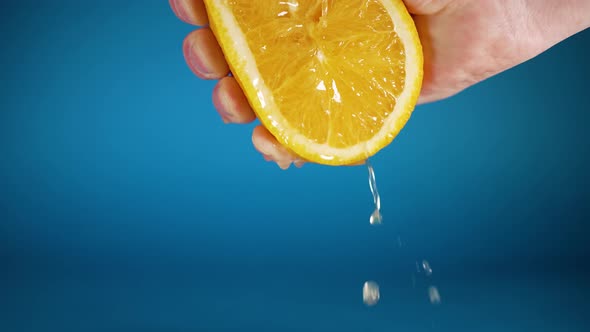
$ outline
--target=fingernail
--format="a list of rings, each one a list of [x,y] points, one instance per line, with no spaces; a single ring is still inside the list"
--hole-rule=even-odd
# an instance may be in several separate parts
[[[193,22],[193,18],[191,14],[183,4],[178,0],[172,0],[171,3],[173,10],[179,18],[180,19],[186,23],[192,24],[190,23]]]
[[[230,123],[234,122],[233,115],[227,112],[217,109],[219,110],[217,110],[220,115],[223,122],[227,124]]]
[[[184,46],[184,51],[185,55],[190,67],[195,73],[198,76],[204,79],[208,78],[212,74],[208,70],[206,65],[202,61],[202,57],[200,56],[199,49],[194,46],[192,42],[186,42]]]
[[[217,85],[213,94],[213,104],[217,112],[218,112],[222,119],[226,124],[232,122],[234,122],[234,116],[232,113],[228,112],[228,108],[226,105],[227,103],[224,96],[219,91],[219,85]]]

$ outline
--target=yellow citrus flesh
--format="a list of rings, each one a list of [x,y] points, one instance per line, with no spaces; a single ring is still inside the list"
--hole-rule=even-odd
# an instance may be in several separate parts
[[[401,0],[205,0],[210,19],[211,27],[221,46],[232,71],[261,122],[282,144],[306,160],[327,165],[343,165],[362,161],[373,155],[392,141],[408,120],[415,106],[422,82],[422,50],[414,24]]]

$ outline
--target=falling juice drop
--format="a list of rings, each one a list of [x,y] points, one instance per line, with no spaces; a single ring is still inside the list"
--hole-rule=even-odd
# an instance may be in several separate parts
[[[363,286],[363,302],[368,306],[372,306],[376,305],[380,298],[380,295],[379,286],[376,282],[372,281],[366,281]]]
[[[440,304],[441,300],[441,297],[438,288],[434,286],[430,286],[428,290],[429,299],[432,304]]]
[[[431,276],[433,271],[428,261],[427,260],[423,260],[422,263],[422,267],[424,272],[426,276]]]
[[[369,182],[370,189],[373,196],[374,203],[375,205],[375,209],[371,215],[369,220],[371,225],[378,225],[382,223],[383,218],[381,212],[380,196],[378,191],[374,169],[371,163],[367,159],[366,164],[368,168]]]

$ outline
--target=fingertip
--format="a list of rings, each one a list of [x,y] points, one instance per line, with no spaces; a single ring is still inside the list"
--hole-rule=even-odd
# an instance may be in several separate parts
[[[274,161],[281,169],[285,170],[289,168],[291,164],[295,164],[296,167],[300,168],[304,165],[305,161],[283,147],[269,131],[264,126],[260,125],[253,130],[252,141],[254,146],[258,152],[260,152],[267,161]]]
[[[208,18],[205,6],[203,0],[169,0],[170,6],[176,16],[181,20],[186,23],[198,26],[204,26],[208,24]]]
[[[234,77],[223,77],[216,85],[213,91],[213,103],[222,118],[229,120],[229,122],[243,124],[252,122],[257,118],[241,88]]]
[[[202,79],[210,80],[219,79],[228,75],[229,71],[229,67],[226,61],[222,51],[212,31],[208,28],[201,28],[190,33],[183,41],[183,53],[188,66],[195,75]]]

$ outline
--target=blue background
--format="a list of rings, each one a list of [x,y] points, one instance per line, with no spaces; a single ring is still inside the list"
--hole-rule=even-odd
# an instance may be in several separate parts
[[[314,165],[284,172],[264,159],[251,147],[251,126],[224,125],[214,110],[210,97],[214,83],[195,78],[182,58],[181,42],[192,28],[176,19],[165,1],[29,1],[2,3],[0,30],[0,331],[511,331],[587,331],[589,303],[590,139],[586,128],[590,122],[588,88],[590,31],[582,32],[531,61],[480,84],[449,100],[418,107],[406,128],[392,144],[374,157],[386,224],[376,228],[367,224],[372,206],[365,167],[336,168]],[[381,303],[369,309],[362,304],[361,291],[364,280],[375,280],[381,285]],[[427,287],[437,285],[443,299],[440,305],[429,304]],[[429,277],[416,269],[415,263],[427,259],[435,272]]]

